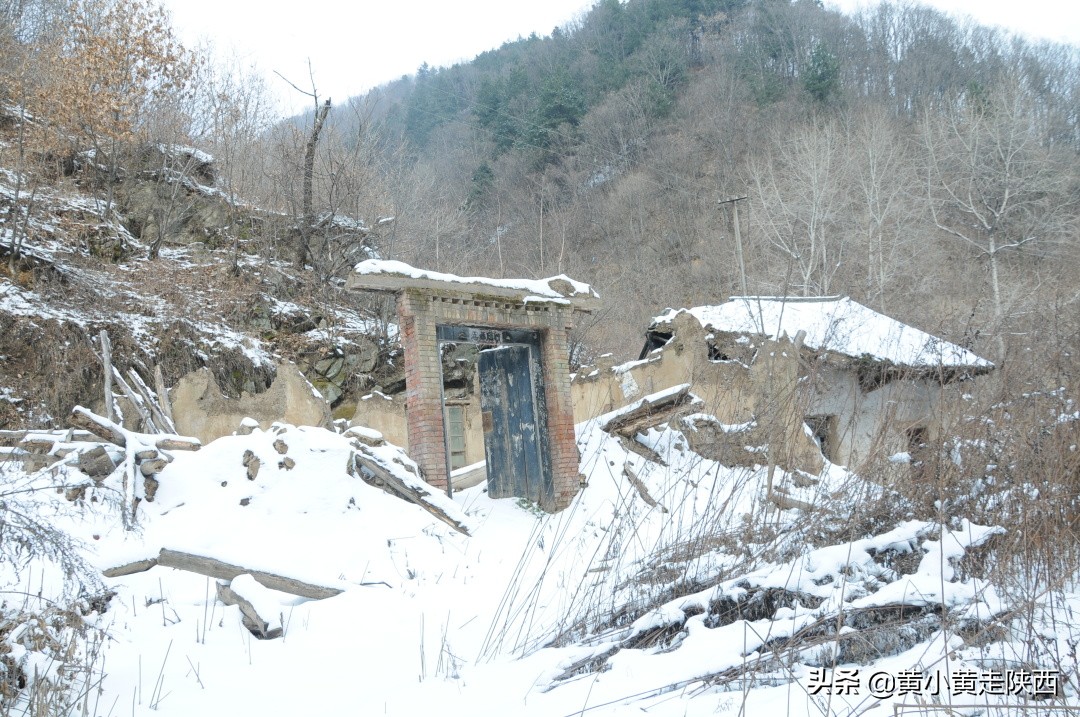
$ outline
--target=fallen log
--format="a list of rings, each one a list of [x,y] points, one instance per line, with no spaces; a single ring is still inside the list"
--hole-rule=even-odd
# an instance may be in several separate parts
[[[217,597],[225,605],[238,605],[242,615],[241,622],[249,631],[259,639],[273,639],[282,636],[282,629],[279,625],[270,629],[268,621],[261,617],[252,603],[236,591],[229,584],[217,583]]]
[[[238,576],[246,573],[252,575],[256,582],[268,588],[311,599],[325,599],[341,593],[341,589],[311,584],[284,576],[249,569],[212,558],[164,548],[159,553],[157,564],[161,566],[184,570],[223,580],[231,580]]]
[[[153,442],[156,447],[161,450],[173,450],[196,451],[201,449],[202,445],[198,438],[174,435],[155,439]]]
[[[157,558],[148,558],[102,570],[103,575],[111,578],[124,576],[144,572],[154,567],[158,564]]]
[[[42,431],[27,431],[22,441],[50,441],[64,443],[100,443],[100,438],[87,431],[71,428],[64,430]]]
[[[359,476],[366,482],[414,503],[450,527],[467,536],[471,535],[467,526],[449,515],[437,506],[427,501],[431,493],[420,486],[413,486],[407,484],[374,459],[360,452],[354,452],[353,457]]]
[[[651,507],[660,508],[661,512],[666,513],[669,511],[665,507],[661,505],[652,497],[643,481],[640,478],[633,470],[630,463],[626,462],[623,468],[623,474],[629,480],[645,503]]]
[[[98,437],[123,448],[127,448],[129,434],[139,446],[139,454],[155,446],[159,450],[181,450],[194,451],[203,447],[198,438],[167,434],[143,434],[131,432],[81,406],[76,406],[73,410],[70,420],[73,425],[88,431]]]
[[[70,421],[75,427],[84,429],[98,437],[123,448],[127,448],[127,441],[125,431],[117,425],[108,419],[98,415],[81,406],[77,406],[73,409]]]

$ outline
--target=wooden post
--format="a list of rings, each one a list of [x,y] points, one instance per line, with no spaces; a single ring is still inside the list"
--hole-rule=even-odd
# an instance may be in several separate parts
[[[104,393],[106,417],[110,421],[115,422],[116,418],[113,393],[112,389],[113,371],[111,353],[111,344],[106,330],[102,329],[99,334],[102,351],[102,358],[105,376],[104,383]]]
[[[136,371],[132,367],[129,371],[129,375],[132,380],[132,386],[141,396],[159,431],[163,433],[176,433],[176,430],[172,423],[158,404],[152,392]]]
[[[167,389],[165,385],[163,376],[160,365],[156,364],[154,367],[154,374],[155,388],[159,405],[173,427],[173,432],[175,432],[175,420],[172,411]]]
[[[150,433],[157,432],[149,413],[142,404],[142,402],[117,369],[113,367],[113,377],[142,419],[144,424],[145,432]]]
[[[736,196],[719,201],[720,205],[731,203],[733,210],[733,214],[734,234],[736,246],[736,256],[739,269],[740,288],[742,296],[747,296],[748,292],[746,280],[746,274],[741,236],[741,229],[738,212],[738,202],[747,199],[747,196]]]

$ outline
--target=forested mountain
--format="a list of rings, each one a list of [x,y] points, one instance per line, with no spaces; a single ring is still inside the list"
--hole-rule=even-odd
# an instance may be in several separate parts
[[[886,2],[849,17],[807,0],[601,0],[577,21],[446,68],[429,67],[346,102],[300,83],[310,113],[282,119],[261,74],[181,44],[156,0],[0,0],[0,714],[82,714],[183,715],[232,711],[259,714],[691,714],[866,714],[878,707],[960,710],[1077,709],[1080,449],[1080,48],[1027,41],[908,2]],[[402,356],[392,299],[345,290],[347,274],[371,256],[464,275],[543,277],[564,273],[598,289],[600,307],[571,334],[575,381],[567,388],[561,361],[545,361],[543,383],[478,379],[474,366],[501,354],[440,340],[441,361]],[[735,295],[848,296],[909,326],[859,307],[854,319],[810,315],[790,345],[738,323],[675,312],[651,332],[658,359],[636,362],[649,321],[671,307],[711,305]],[[501,501],[483,462],[451,470],[466,438],[488,453],[489,400],[515,408],[522,436],[548,418],[526,466],[489,470],[551,487],[542,454],[549,453],[571,507],[549,517],[525,490]],[[854,437],[867,447],[842,467],[829,445]],[[199,417],[207,445],[179,433],[183,415]],[[438,365],[445,415],[426,396]],[[568,390],[588,416],[572,426]],[[862,341],[832,343],[853,322]],[[403,446],[411,419],[422,442]],[[793,302],[763,302],[781,318]],[[679,383],[652,386],[662,370]]]
[[[1080,57],[1075,47],[1032,42],[986,27],[962,23],[915,3],[885,3],[852,17],[824,9],[816,2],[605,0],[571,26],[505,44],[463,65],[420,72],[360,98],[364,137],[378,137],[389,210],[398,219],[387,254],[445,271],[536,276],[565,272],[598,285],[610,311],[585,339],[595,349],[617,350],[633,344],[650,316],[667,306],[697,304],[744,292],[736,253],[735,210],[740,224],[746,292],[772,294],[845,294],[997,358],[1052,341],[1042,331],[1053,323],[1057,340],[1075,334],[1054,322],[1075,320],[1080,279],[1075,274],[1080,136]]]
[[[1080,52],[1073,46],[1032,42],[909,3],[886,2],[849,17],[807,0],[602,0],[574,23],[512,42],[451,68],[427,67],[358,98],[330,104],[311,86],[312,113],[283,121],[273,115],[266,85],[257,73],[181,47],[161,12],[148,0],[37,0],[2,4],[0,89],[7,104],[3,160],[16,198],[5,219],[5,253],[14,272],[36,192],[58,178],[101,194],[100,217],[117,207],[129,232],[156,252],[186,232],[216,250],[231,249],[239,276],[241,258],[306,263],[298,275],[329,287],[369,250],[442,271],[536,277],[564,272],[598,286],[607,309],[580,330],[579,361],[603,350],[631,356],[650,317],[667,307],[713,302],[732,294],[843,294],[997,359],[1037,356],[1040,365],[1073,349],[1080,281],[1075,270],[1080,207]],[[174,189],[197,169],[193,153],[168,154],[149,205],[124,187],[153,145],[197,147],[213,155],[211,183],[231,208],[220,222],[190,230],[192,209]],[[254,220],[244,207],[269,211],[284,221]],[[130,250],[122,248],[101,252],[116,261]]]

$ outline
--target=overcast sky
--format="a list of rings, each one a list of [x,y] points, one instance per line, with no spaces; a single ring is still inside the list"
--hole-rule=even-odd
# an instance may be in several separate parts
[[[219,56],[234,54],[267,75],[282,101],[283,112],[306,108],[310,102],[272,74],[275,70],[305,89],[309,87],[308,60],[320,95],[339,101],[414,71],[424,62],[437,66],[453,64],[532,32],[542,35],[584,13],[596,0],[292,0],[283,3],[265,0],[163,0],[172,13],[175,26],[189,45],[205,38],[212,42]],[[1000,25],[1035,38],[1060,40],[1080,44],[1080,3],[1072,0],[926,0],[932,5],[946,11],[972,15],[984,23]],[[859,0],[826,0],[826,5],[848,10],[864,3]]]

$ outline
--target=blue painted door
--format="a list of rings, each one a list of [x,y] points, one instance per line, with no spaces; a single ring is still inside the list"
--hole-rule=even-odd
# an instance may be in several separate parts
[[[539,429],[530,361],[530,347],[521,345],[508,345],[480,351],[478,366],[480,377],[482,414],[486,453],[489,495],[494,498],[521,497],[540,503],[544,492],[543,463],[540,451]]]

